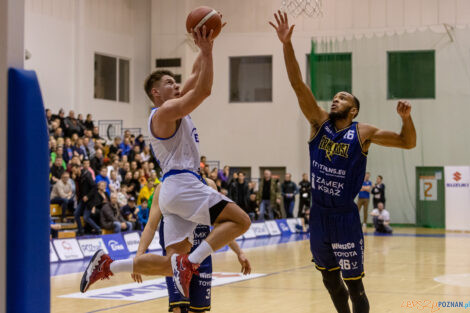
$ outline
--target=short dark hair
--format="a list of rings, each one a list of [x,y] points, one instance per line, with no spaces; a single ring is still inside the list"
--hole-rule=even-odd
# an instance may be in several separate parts
[[[378,178],[379,176],[382,181],[383,179],[382,175],[378,175]]]
[[[166,75],[170,76],[174,78],[175,75],[170,71],[166,70],[157,70],[159,71],[155,71],[149,75],[145,81],[144,86],[145,91],[147,94],[151,101],[153,101],[151,90],[152,89],[155,82],[159,82],[162,78],[162,77]]]
[[[358,112],[355,117],[357,117],[358,114],[360,109],[360,103],[359,99],[355,96],[353,94],[354,104],[356,107],[358,111]]]

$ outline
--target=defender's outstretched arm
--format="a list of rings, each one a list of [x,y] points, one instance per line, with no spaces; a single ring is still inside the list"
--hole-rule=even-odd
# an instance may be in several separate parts
[[[401,148],[406,149],[413,149],[416,145],[416,132],[411,115],[411,106],[409,102],[400,100],[397,106],[397,111],[402,119],[402,128],[400,133],[386,130],[382,130],[374,126],[366,124],[361,124],[360,128],[361,136],[364,132],[367,147],[371,143],[373,143],[384,146]]]
[[[319,106],[310,88],[303,82],[300,68],[296,59],[295,54],[291,40],[291,38],[295,24],[289,27],[287,13],[278,11],[274,16],[277,23],[277,27],[274,23],[270,22],[269,23],[276,31],[280,41],[283,43],[284,58],[289,79],[290,82],[297,96],[300,108],[306,118],[314,128],[318,128],[324,121],[328,119],[328,113]]]

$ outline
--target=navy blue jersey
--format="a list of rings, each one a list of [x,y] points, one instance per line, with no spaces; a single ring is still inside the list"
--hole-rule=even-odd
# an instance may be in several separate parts
[[[319,206],[325,208],[341,208],[350,207],[351,209],[355,208],[354,199],[360,190],[364,179],[366,167],[367,156],[362,149],[362,145],[358,131],[358,122],[353,122],[349,127],[337,131],[333,123],[329,119],[322,125],[315,136],[309,144],[311,167],[312,208]]]

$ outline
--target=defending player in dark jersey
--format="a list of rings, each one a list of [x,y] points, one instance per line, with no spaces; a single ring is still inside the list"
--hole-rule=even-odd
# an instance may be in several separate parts
[[[210,310],[211,306],[212,259],[209,255],[200,265],[198,269],[199,274],[194,276],[190,282],[189,291],[189,298],[183,297],[176,287],[172,277],[166,277],[166,281],[169,297],[169,312],[179,313],[194,312],[205,312]],[[149,200],[151,209],[148,222],[142,234],[137,253],[137,255],[141,255],[145,253],[153,238],[160,222],[159,234],[160,244],[163,249],[163,255],[166,255],[164,239],[164,220],[158,204],[160,188],[159,184],[152,196]],[[229,246],[236,254],[242,267],[241,272],[246,275],[251,273],[251,266],[248,260],[236,242],[232,241]],[[192,251],[210,234],[210,227],[206,225],[198,225],[194,231],[194,242],[192,247],[186,247]],[[137,282],[142,282],[142,277],[138,274],[131,274],[132,278]],[[208,179],[207,182],[210,187],[216,189],[215,183]]]
[[[369,305],[362,282],[364,253],[364,243],[358,210],[354,200],[361,187],[365,174],[367,155],[371,143],[392,147],[410,149],[416,146],[416,133],[411,116],[411,105],[405,101],[398,101],[397,111],[403,122],[400,133],[382,130],[368,124],[352,122],[359,112],[360,104],[358,98],[347,92],[340,92],[335,95],[329,113],[322,109],[317,103],[310,89],[303,81],[291,41],[294,25],[289,26],[286,13],[277,12],[274,16],[278,25],[268,22],[274,27],[283,46],[284,57],[290,82],[297,96],[300,108],[311,126],[311,139],[309,143],[310,157],[312,200],[310,215],[310,232],[311,250],[316,267],[322,272],[324,285],[329,292],[337,311],[341,313],[351,313],[347,299],[351,299],[354,313],[369,313]],[[342,281],[346,282],[347,288]]]

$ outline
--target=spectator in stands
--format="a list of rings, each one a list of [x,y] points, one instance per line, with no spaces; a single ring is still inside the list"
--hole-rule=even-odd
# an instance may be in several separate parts
[[[142,200],[146,199],[148,202],[148,200],[153,193],[154,191],[154,181],[149,180],[141,189],[137,200],[137,204],[140,205],[142,201]]]
[[[236,204],[246,212],[248,213],[248,200],[249,194],[248,185],[246,181],[245,180],[245,175],[243,172],[239,172],[237,180],[233,181],[228,190],[228,197],[233,200]]]
[[[57,117],[60,121],[60,126],[65,132],[65,113],[63,109],[60,109],[58,113],[58,116]]]
[[[122,207],[121,209],[121,213],[124,218],[128,221],[132,223],[133,223],[133,229],[141,229],[140,226],[139,222],[137,219],[137,215],[139,210],[136,206],[135,199],[134,197],[130,197],[128,200],[128,204]]]
[[[46,119],[48,126],[50,126],[52,122],[52,113],[50,109],[46,109],[46,111],[45,109]]]
[[[249,193],[250,195],[257,192],[255,190],[256,184],[256,183],[252,181],[249,181],[248,183]]]
[[[147,177],[145,171],[142,169],[141,169],[137,171],[139,174],[139,182],[142,189],[147,183]]]
[[[94,170],[90,167],[90,161],[89,159],[85,159],[84,161],[83,159],[83,169],[89,171],[92,175],[92,177],[95,181],[96,177]]]
[[[71,160],[69,161],[67,166],[67,170],[70,174],[71,171],[71,168],[73,164],[75,164],[81,166],[81,162],[78,156],[73,156]]]
[[[126,138],[130,140],[131,136],[131,134],[130,130],[127,129],[124,131],[123,140],[126,139]]]
[[[109,190],[110,188],[111,193],[114,193],[119,191],[121,185],[120,183],[120,179],[118,179],[118,176],[116,171],[115,170],[111,170],[110,177]]]
[[[372,187],[372,183],[370,180],[370,173],[366,172],[362,186],[362,187],[358,195],[358,199],[357,204],[359,211],[360,214],[361,210],[362,208],[363,210],[363,226],[365,227],[367,224],[368,210],[369,204],[370,194]]]
[[[121,155],[128,155],[132,148],[130,144],[130,139],[128,138],[124,138],[123,142],[119,145],[119,147],[121,151]]]
[[[73,148],[71,139],[68,137],[65,138],[65,143],[63,147],[63,158],[66,163],[70,163],[69,162],[72,158],[74,155],[74,148]]]
[[[385,186],[382,181],[383,181],[383,177],[381,175],[377,175],[376,183],[372,186],[371,193],[372,195],[373,193],[373,204],[374,208],[378,208],[378,202],[382,202],[385,207]]]
[[[83,124],[84,124],[85,128],[88,130],[93,131],[94,127],[94,122],[93,124],[92,116],[91,114],[87,114],[86,119]]]
[[[84,219],[92,228],[96,234],[101,234],[101,229],[99,225],[100,221],[101,214],[100,214],[102,207],[106,204],[110,202],[109,194],[106,192],[107,186],[105,181],[99,181],[93,191],[92,195],[88,202],[84,212]]]
[[[138,215],[138,220],[140,225],[142,229],[145,228],[146,225],[148,221],[149,215],[148,201],[147,199],[143,199],[139,208]]]
[[[221,181],[221,187],[228,189],[228,182],[230,173],[230,169],[229,166],[225,165],[224,168],[218,171],[218,177]]]
[[[140,146],[136,145],[129,151],[130,152],[126,155],[128,156],[128,160],[131,162],[135,160],[136,155],[140,154]]]
[[[50,158],[53,164],[55,161],[57,156],[59,156],[61,159],[63,155],[63,147],[61,146],[57,146],[56,150],[52,152]],[[65,169],[67,168],[66,165],[65,161],[62,158],[62,165],[64,168]]]
[[[284,206],[286,213],[287,218],[292,218],[294,217],[293,213],[295,204],[295,196],[298,192],[298,188],[296,184],[291,180],[291,176],[290,172],[285,174],[285,179],[281,186],[281,194],[283,198]]]
[[[139,169],[137,161],[134,161],[130,162],[130,171],[134,173]]]
[[[107,167],[105,166],[103,166],[100,171],[99,173],[100,174],[96,176],[95,181],[97,183],[103,181],[106,183],[106,187],[105,189],[107,194],[110,195],[110,191],[109,187],[110,181],[108,177],[107,176]]]
[[[94,126],[93,131],[93,139],[95,140],[95,144],[99,145],[103,145],[103,147],[106,143],[106,140],[99,135],[99,130],[98,126]]]
[[[238,177],[238,172],[234,172],[233,171],[232,176],[228,181],[228,185],[227,185],[228,187],[227,188],[233,184],[233,182],[237,181]]]
[[[72,187],[69,181],[70,176],[69,173],[64,171],[61,176],[60,180],[58,180],[54,185],[50,197],[50,204],[57,204],[61,205],[62,209],[62,220],[64,220],[67,215],[67,211],[74,212],[74,196],[73,192]]]
[[[75,177],[75,183],[77,187],[77,200],[78,204],[74,212],[75,220],[78,226],[77,236],[80,236],[84,234],[82,224],[80,218],[85,212],[90,200],[94,193],[96,184],[92,178],[91,174],[88,170],[80,169],[80,166],[76,164],[72,164],[71,168],[73,177]],[[87,218],[89,215],[87,212]]]
[[[150,148],[149,146],[144,146],[143,151],[141,153],[141,159],[143,162],[147,162],[151,159],[151,155]]]
[[[57,128],[53,128],[53,135],[55,139],[57,139],[64,136],[63,131],[63,129],[59,126],[55,127]],[[54,121],[52,125],[61,125],[57,123],[61,123],[59,122],[58,122]]]
[[[393,230],[390,226],[390,216],[389,212],[385,209],[384,210],[384,205],[381,201],[377,204],[377,208],[373,210],[370,214],[373,218],[374,228],[375,226],[375,231],[381,233],[391,233],[394,231]]]
[[[215,182],[217,179],[218,173],[218,169],[215,167],[210,171],[209,178]]]
[[[103,151],[102,149],[98,149],[95,151],[95,155],[92,159],[91,157],[90,165],[96,174],[97,173],[98,173],[102,167],[103,165]]]
[[[200,166],[201,172],[206,166],[206,156],[201,156],[200,159]]]
[[[81,129],[74,115],[74,111],[70,111],[69,114],[69,115],[65,120],[65,126],[64,133],[65,131],[65,136],[70,137],[74,134],[80,134],[81,130]]]
[[[117,194],[117,199],[120,207],[127,205],[128,199],[129,197],[127,192],[128,188],[128,186],[124,184],[122,184],[120,189]]]
[[[119,158],[117,157],[115,157],[111,165],[107,166],[107,175],[109,179],[111,175],[112,170],[113,172],[114,170],[117,174],[119,171]]]
[[[77,123],[80,128],[80,130],[79,135],[82,136],[84,135],[84,132],[86,128],[85,129],[83,116],[80,112],[77,116],[76,121],[77,119]]]
[[[74,148],[74,154],[79,156],[80,160],[82,161],[86,158],[88,158],[88,155],[85,147],[83,143],[83,139],[82,138],[78,138],[76,141]]]
[[[84,134],[84,144],[87,148],[88,152],[88,155],[90,159],[93,158],[96,152],[95,149],[95,143],[93,139],[92,131],[91,130],[85,129]]]
[[[140,151],[144,151],[145,147],[146,147],[144,137],[142,134],[139,134],[135,140],[134,146],[135,145],[139,146],[140,150]]]
[[[51,185],[52,185],[59,181],[65,171],[64,167],[63,166],[63,161],[62,157],[58,156],[57,156],[50,170],[51,177],[50,180]]]
[[[114,154],[120,156],[122,155],[122,150],[120,146],[121,144],[121,139],[118,135],[116,138],[115,136],[113,143],[109,148],[109,154]]]
[[[130,172],[130,164],[129,162],[125,162],[122,167],[119,168],[119,174],[121,178],[121,182],[123,182],[128,172]],[[132,176],[131,177],[132,179]]]
[[[302,179],[299,183],[299,202],[298,213],[298,217],[304,217],[306,208],[310,208],[311,189],[311,185],[309,179],[309,177],[307,173],[303,173],[302,175]]]
[[[259,219],[264,221],[266,212],[268,215],[269,219],[274,219],[274,207],[280,204],[280,192],[278,183],[272,177],[271,170],[264,170],[264,178],[260,181],[258,193],[257,198],[260,208],[260,212]]]
[[[250,193],[248,202],[247,207],[247,211],[246,211],[250,217],[251,221],[253,221],[259,217],[259,210],[258,205],[256,199],[256,193]]]
[[[119,206],[116,195],[113,193],[110,197],[110,202],[103,205],[100,215],[100,223],[103,228],[109,230],[113,230],[115,234],[124,230],[128,231],[132,230],[132,223],[125,220],[120,211]]]

